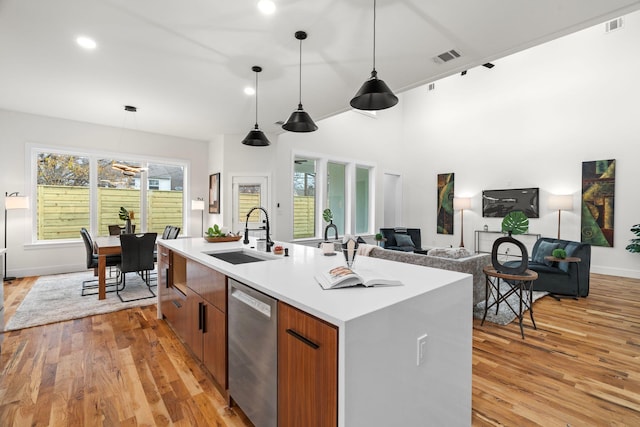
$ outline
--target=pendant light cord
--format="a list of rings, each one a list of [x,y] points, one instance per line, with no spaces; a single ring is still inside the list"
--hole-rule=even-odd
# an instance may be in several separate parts
[[[256,70],[255,74],[256,84],[255,90],[256,108],[255,114],[256,118],[255,127],[257,130],[258,126],[258,73]]]
[[[299,54],[299,103],[300,107],[302,105],[301,100],[301,73],[302,49],[302,39],[300,39]]]
[[[375,65],[376,45],[376,0],[374,0],[373,22],[373,71],[375,71]]]

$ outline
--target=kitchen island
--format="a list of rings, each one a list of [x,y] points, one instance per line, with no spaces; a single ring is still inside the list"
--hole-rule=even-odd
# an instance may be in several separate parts
[[[412,426],[433,425],[470,425],[471,415],[472,287],[472,277],[465,274],[367,257],[357,257],[354,267],[383,272],[401,281],[404,285],[372,288],[358,287],[323,291],[314,278],[315,274],[345,264],[342,255],[324,257],[320,249],[294,244],[275,242],[288,249],[289,256],[267,254],[272,260],[234,265],[213,257],[209,253],[236,250],[254,251],[255,241],[245,246],[242,242],[208,243],[203,238],[159,240],[159,254],[170,254],[219,276],[233,279],[275,299],[285,307],[290,307],[334,328],[337,338],[335,390],[329,390],[335,398],[337,421],[332,424],[344,427],[402,425]],[[163,300],[167,294],[159,290],[158,316],[162,317]],[[219,314],[224,322],[226,302],[221,301]],[[166,274],[161,268],[159,259],[159,275]],[[165,286],[161,278],[158,286]],[[227,382],[219,381],[224,388]],[[286,396],[280,388],[279,395]]]

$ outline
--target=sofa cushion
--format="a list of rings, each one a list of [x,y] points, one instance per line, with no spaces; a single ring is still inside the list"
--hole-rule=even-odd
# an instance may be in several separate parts
[[[427,255],[454,259],[465,258],[470,256],[473,254],[469,250],[463,247],[458,248],[433,248],[428,251]]]
[[[551,266],[553,262],[543,259],[547,256],[551,256],[553,251],[559,247],[559,244],[556,242],[552,242],[542,241],[539,246],[533,257],[532,261],[533,263],[542,264],[549,266]]]
[[[408,246],[415,247],[414,243],[410,236],[406,234],[396,233],[395,235],[396,245],[401,247]]]
[[[558,274],[566,275],[567,273],[559,268],[554,266],[549,266],[549,265],[545,263],[541,263],[531,262],[529,265],[530,268],[539,273]]]
[[[574,253],[579,246],[579,243],[575,242],[570,242],[565,245],[566,257],[570,257],[574,256]],[[558,268],[567,273],[568,273],[569,269],[569,263],[565,262],[562,262],[558,263]]]

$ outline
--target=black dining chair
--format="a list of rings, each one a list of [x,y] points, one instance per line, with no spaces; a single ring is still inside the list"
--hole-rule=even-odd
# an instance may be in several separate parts
[[[116,235],[120,235],[122,234],[122,230],[120,226],[116,224],[117,225],[108,225],[109,235],[113,236]]]
[[[126,302],[155,297],[156,295],[153,291],[150,276],[150,272],[155,269],[154,255],[154,251],[156,244],[157,233],[144,233],[142,234],[123,234],[120,236],[121,252],[121,262],[117,265],[120,273],[119,280],[119,285],[116,289],[116,292],[121,301]],[[132,272],[138,274],[142,279],[151,295],[125,300],[120,293],[126,288],[126,274]]]
[[[86,252],[86,265],[87,269],[95,269],[98,267],[99,259],[94,250],[94,245],[91,237],[87,229],[83,227],[80,230],[80,234],[83,240]],[[81,296],[93,295],[97,292],[87,293],[85,292],[92,289],[98,289],[98,279],[93,279],[89,280],[86,280],[82,282]],[[121,255],[107,255],[106,260],[106,266],[111,267],[118,265],[121,260]],[[106,282],[107,292],[112,292],[116,290],[113,286],[117,286],[117,281],[113,282]]]
[[[167,239],[175,239],[177,238],[179,234],[181,229],[180,227],[172,226],[172,229],[169,231]]]

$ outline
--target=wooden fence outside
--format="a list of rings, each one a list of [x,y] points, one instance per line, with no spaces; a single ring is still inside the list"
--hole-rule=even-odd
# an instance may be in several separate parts
[[[315,196],[294,196],[294,239],[299,238],[304,238],[315,237]]]
[[[89,229],[90,219],[90,189],[86,187],[55,186],[39,185],[38,189],[37,236],[38,240],[73,239],[79,237],[79,231],[82,226]],[[108,225],[115,224],[124,225],[124,221],[119,220],[118,213],[121,206],[134,213],[133,224],[140,224],[140,190],[132,189],[116,189],[99,187],[98,192],[98,235],[108,235]],[[183,193],[179,191],[168,191],[152,190],[148,192],[147,225],[147,231],[162,234],[166,225],[173,225],[182,227],[183,221],[182,205],[183,201]]]

